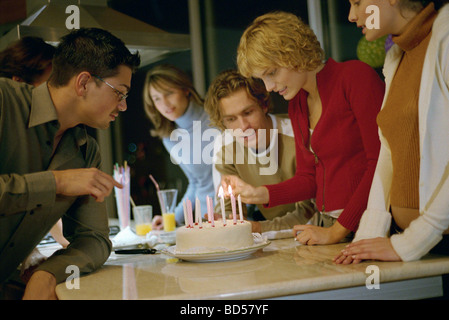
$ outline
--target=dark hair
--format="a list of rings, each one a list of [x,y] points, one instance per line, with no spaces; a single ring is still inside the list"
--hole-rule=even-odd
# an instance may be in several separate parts
[[[444,5],[449,2],[448,0],[402,0],[403,4],[411,9],[415,11],[419,11],[421,8],[425,7],[432,2],[433,2],[436,10],[438,10]]]
[[[4,50],[0,52],[0,77],[12,78],[14,75],[20,78],[26,83],[31,84],[39,77],[43,74],[47,67],[51,64],[55,48],[51,45],[44,42],[41,38],[28,36],[20,39],[12,43]]]
[[[117,69],[121,64],[130,67],[133,72],[137,69],[140,64],[140,57],[138,52],[132,54],[121,40],[114,36],[109,32],[105,30],[97,28],[82,28],[73,31],[62,38],[56,49],[53,61],[53,70],[49,82],[52,86],[59,87],[67,84],[72,77],[81,72],[85,71],[103,78],[111,77],[118,73]]]

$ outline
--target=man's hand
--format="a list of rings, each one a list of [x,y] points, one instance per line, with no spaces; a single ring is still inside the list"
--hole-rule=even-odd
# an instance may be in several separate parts
[[[252,232],[255,233],[262,233],[262,228],[260,222],[256,221],[252,221],[248,220],[248,222],[250,222],[252,226]]]
[[[109,175],[95,168],[83,169],[73,169],[58,171],[52,171],[55,177],[56,185],[56,193],[68,196],[72,196],[91,195],[95,198],[97,202],[103,202],[105,198],[109,195],[114,187],[123,188],[121,184],[116,181]]]
[[[153,218],[152,223],[152,229],[155,230],[162,230],[163,228],[163,217],[161,215],[157,215]],[[186,224],[188,223],[186,222],[185,222]]]
[[[38,271],[34,272],[27,284],[23,298],[23,300],[57,300],[56,291],[55,293],[56,283],[56,278],[52,274],[45,271]]]

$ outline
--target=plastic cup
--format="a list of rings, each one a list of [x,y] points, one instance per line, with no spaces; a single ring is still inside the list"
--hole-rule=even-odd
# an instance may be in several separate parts
[[[142,236],[146,235],[146,234],[152,230],[152,220],[153,214],[151,205],[143,205],[141,206],[137,206],[133,207],[133,211],[135,223],[136,234]]]
[[[175,215],[174,213],[177,201],[177,189],[167,189],[165,190],[160,190],[157,192],[162,215],[163,219],[164,231],[169,232],[174,231],[176,227]]]

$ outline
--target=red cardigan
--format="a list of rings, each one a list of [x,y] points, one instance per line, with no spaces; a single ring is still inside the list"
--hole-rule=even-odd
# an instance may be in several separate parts
[[[264,205],[268,207],[314,198],[320,211],[328,211],[344,209],[337,221],[350,231],[356,231],[361,217],[366,207],[370,188],[377,161],[380,148],[376,118],[381,106],[385,88],[384,83],[373,69],[365,63],[356,60],[338,63],[329,58],[324,68],[317,75],[317,84],[322,104],[322,114],[313,132],[311,143],[313,154],[309,148],[309,127],[307,97],[308,93],[302,89],[289,103],[289,116],[292,121],[296,144],[296,175],[290,179],[275,185],[267,185],[269,192],[269,203]]]

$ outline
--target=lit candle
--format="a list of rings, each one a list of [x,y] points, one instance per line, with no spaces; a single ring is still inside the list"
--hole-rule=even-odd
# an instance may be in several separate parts
[[[229,184],[228,188],[228,192],[230,195],[231,199],[231,203],[233,219],[233,223],[235,224],[237,223],[236,212],[236,205],[235,196],[233,195],[231,186]]]
[[[213,199],[211,197],[207,196],[207,205],[208,215],[208,219],[212,226],[213,228],[214,226],[214,221],[213,204]]]
[[[201,210],[201,206],[200,201],[197,196],[195,206],[195,215],[196,219],[195,224],[198,224],[201,229],[202,227],[202,223]]]
[[[243,222],[242,204],[241,200],[241,196],[239,193],[238,198],[239,215],[240,221]]]
[[[226,217],[225,213],[224,198],[223,190],[222,186],[220,186],[218,195],[220,198],[221,211],[222,213],[223,226],[226,226]]]

